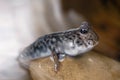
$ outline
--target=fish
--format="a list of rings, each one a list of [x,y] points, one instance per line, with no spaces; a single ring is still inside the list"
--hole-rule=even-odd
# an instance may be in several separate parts
[[[87,23],[89,22],[83,21],[85,22],[82,22],[78,28],[70,29],[65,31],[50,33],[52,34],[47,34],[38,38],[38,39],[28,46],[19,54],[18,59],[19,63],[23,65],[24,67],[28,67],[31,61],[42,58],[50,57],[53,62],[54,60],[54,70],[57,72],[59,68],[60,62],[64,61],[66,56],[74,56],[72,57],[77,56],[83,54],[91,50],[98,44],[99,40],[99,38],[97,34],[93,29],[91,25],[91,24]]]

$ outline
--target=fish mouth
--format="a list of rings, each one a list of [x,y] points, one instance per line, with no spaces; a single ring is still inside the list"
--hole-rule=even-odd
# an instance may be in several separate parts
[[[99,41],[96,41],[94,45],[95,46],[97,46],[99,43]]]
[[[89,51],[93,49],[93,48],[99,44],[99,42],[97,41],[92,41],[92,44],[84,43],[84,45],[88,50],[86,51]]]

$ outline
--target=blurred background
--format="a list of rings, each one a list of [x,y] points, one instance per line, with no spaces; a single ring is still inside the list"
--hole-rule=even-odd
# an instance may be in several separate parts
[[[21,68],[19,65],[17,61],[17,57],[20,51],[34,41],[39,37],[46,34],[53,32],[66,30],[72,28],[79,27],[79,26],[82,21],[86,21],[90,22],[93,26],[94,29],[98,34],[100,38],[100,42],[99,45],[93,50],[99,53],[114,59],[118,61],[120,60],[120,9],[120,1],[118,0],[0,0],[0,80],[30,80],[28,74],[28,72]]]

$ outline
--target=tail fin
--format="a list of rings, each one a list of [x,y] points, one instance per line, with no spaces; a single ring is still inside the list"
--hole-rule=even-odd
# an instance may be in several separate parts
[[[28,56],[27,55],[25,52],[25,50],[24,50],[21,52],[20,53],[17,59],[20,65],[26,69],[30,68],[29,67],[30,61],[31,63],[31,58]]]

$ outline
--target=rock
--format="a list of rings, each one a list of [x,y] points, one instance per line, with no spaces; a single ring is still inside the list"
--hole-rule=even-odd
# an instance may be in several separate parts
[[[120,80],[120,63],[114,60],[99,54],[98,54],[94,52],[90,52],[88,53],[83,55],[79,57],[73,58],[69,57],[65,57],[67,58],[61,63],[60,70],[56,73],[54,70],[54,63],[49,59],[51,58],[46,58],[37,60],[32,62],[30,65],[30,72],[33,79],[34,80]]]

